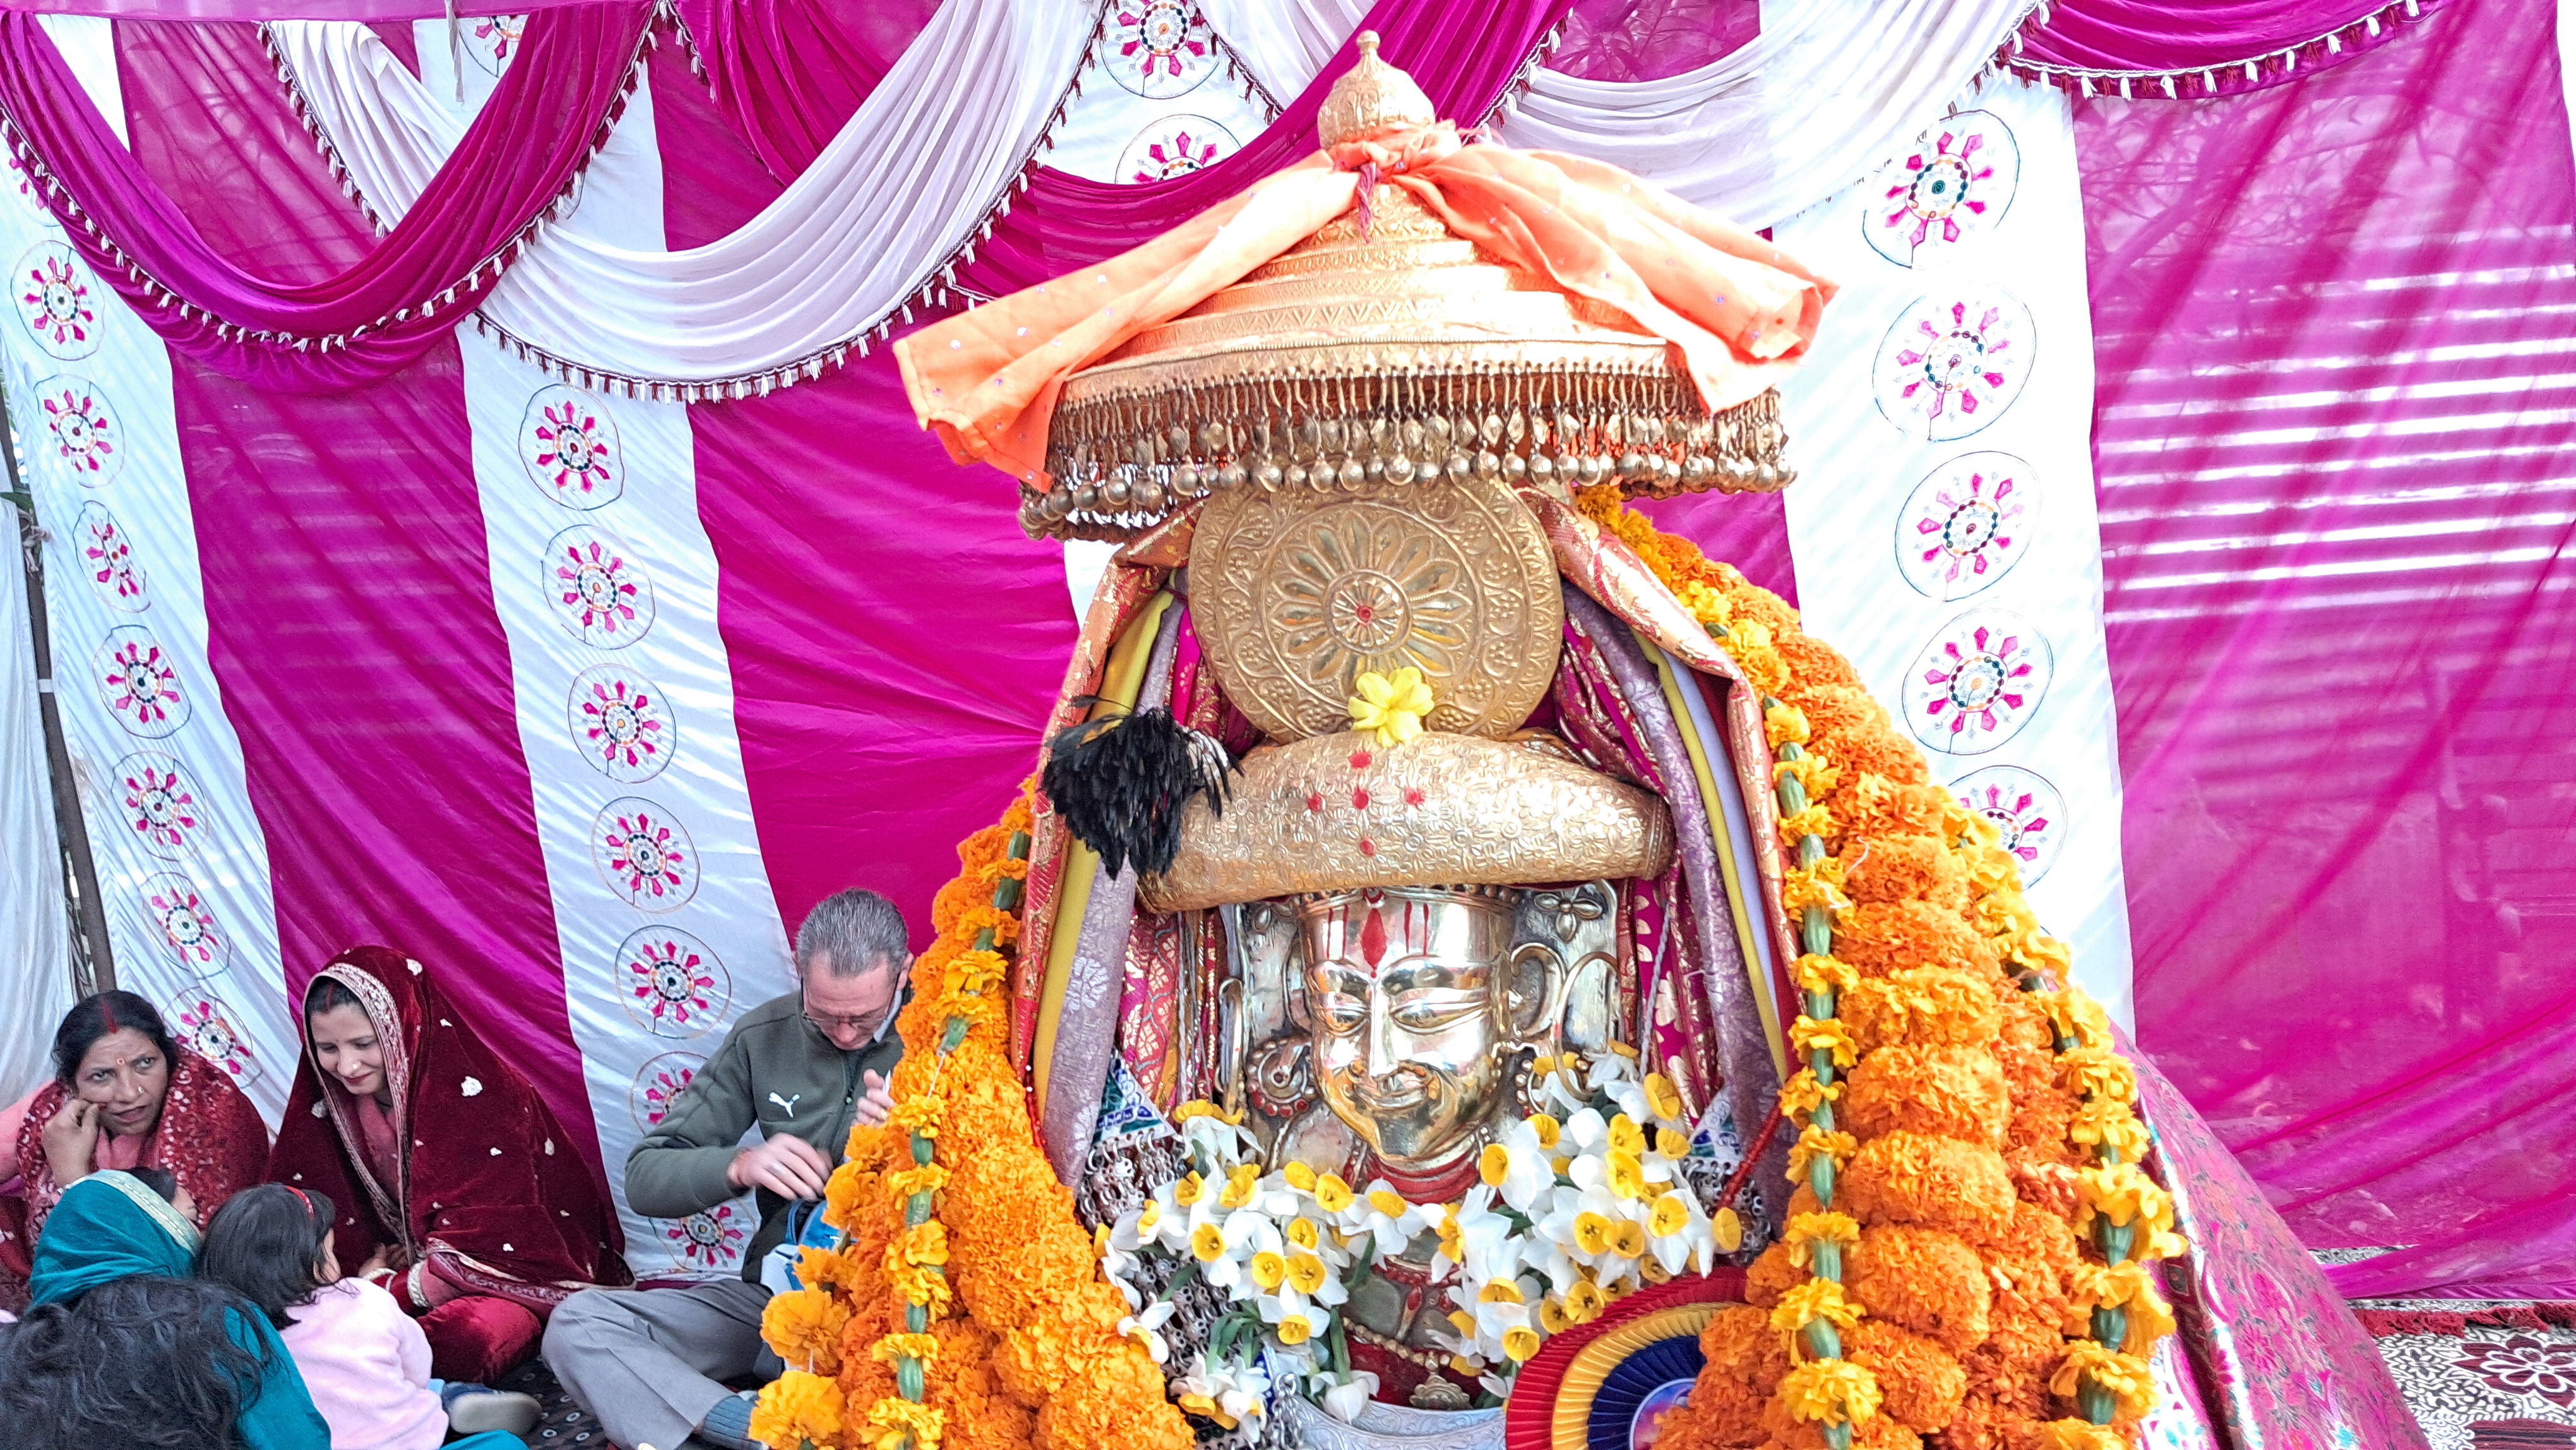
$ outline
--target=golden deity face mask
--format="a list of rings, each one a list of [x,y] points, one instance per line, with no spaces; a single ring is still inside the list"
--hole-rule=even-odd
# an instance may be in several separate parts
[[[1329,1109],[1397,1169],[1439,1168],[1476,1146],[1504,1083],[1504,1057],[1512,1044],[1505,979],[1514,923],[1512,892],[1490,888],[1390,888],[1331,893],[1303,898],[1299,903],[1316,1080]]]

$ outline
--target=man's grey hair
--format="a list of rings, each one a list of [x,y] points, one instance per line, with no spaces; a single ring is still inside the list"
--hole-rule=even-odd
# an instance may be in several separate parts
[[[911,958],[908,929],[902,914],[887,898],[870,890],[851,888],[817,902],[800,925],[794,943],[794,961],[800,979],[818,956],[825,958],[830,975],[837,978],[856,977],[887,968],[901,969]]]

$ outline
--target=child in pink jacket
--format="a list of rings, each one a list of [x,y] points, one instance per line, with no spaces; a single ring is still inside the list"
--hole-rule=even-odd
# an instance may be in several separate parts
[[[335,1207],[323,1194],[271,1183],[244,1190],[228,1200],[206,1227],[199,1274],[241,1292],[278,1329],[316,1406],[331,1429],[331,1450],[437,1450],[449,1434],[499,1430],[522,1437],[534,1426],[541,1409],[531,1396],[430,1378],[430,1348],[421,1329],[388,1292],[362,1279],[344,1278],[330,1239]]]

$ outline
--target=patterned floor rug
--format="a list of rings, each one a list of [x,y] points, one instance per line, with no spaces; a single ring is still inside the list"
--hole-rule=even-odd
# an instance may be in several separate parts
[[[2392,1333],[2377,1338],[2377,1346],[2434,1450],[2576,1450],[2576,1330],[2551,1325],[2499,1327],[2469,1325],[2460,1334]],[[2356,1309],[2393,1313],[2453,1313],[2501,1307],[2470,1300],[2356,1301]]]

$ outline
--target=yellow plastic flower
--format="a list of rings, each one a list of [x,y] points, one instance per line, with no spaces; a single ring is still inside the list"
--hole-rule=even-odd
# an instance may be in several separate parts
[[[1857,1049],[1847,1029],[1837,1016],[1818,1020],[1802,1014],[1796,1020],[1789,1034],[1790,1046],[1802,1056],[1817,1052],[1829,1052],[1835,1066],[1848,1069],[1857,1062]]]
[[[1810,953],[1801,955],[1793,965],[1793,976],[1801,991],[1817,993],[1850,991],[1860,981],[1857,969],[1835,957]]]
[[[1783,703],[1773,705],[1764,712],[1766,738],[1775,751],[1782,745],[1791,743],[1804,744],[1810,739],[1810,725],[1804,713],[1793,706]]]
[[[2070,1341],[2067,1356],[2049,1381],[2050,1392],[2070,1399],[2078,1393],[2083,1380],[2088,1379],[2113,1397],[2119,1417],[2139,1417],[2154,1406],[2155,1393],[2151,1368],[2145,1359],[2118,1351],[2088,1339]]]
[[[1422,734],[1424,719],[1435,709],[1434,695],[1418,667],[1408,666],[1397,669],[1391,677],[1372,671],[1361,673],[1353,683],[1358,693],[1348,700],[1353,730],[1374,732],[1381,747],[1394,747],[1410,741]]]
[[[1824,1103],[1838,1101],[1843,1094],[1844,1084],[1838,1081],[1830,1084],[1820,1083],[1812,1068],[1802,1069],[1782,1085],[1780,1100],[1783,1111],[1796,1117],[1803,1118],[1810,1116]]]
[[[1825,1132],[1816,1125],[1809,1124],[1789,1149],[1789,1173],[1792,1180],[1803,1181],[1808,1177],[1811,1165],[1818,1156],[1830,1156],[1838,1167],[1858,1151],[1857,1139],[1846,1131]]]
[[[766,1444],[795,1450],[807,1444],[829,1445],[842,1429],[845,1405],[842,1393],[832,1377],[791,1369],[762,1390],[751,1417],[750,1437]]]
[[[1779,1396],[1791,1415],[1798,1420],[1829,1425],[1866,1423],[1877,1414],[1883,1394],[1869,1369],[1844,1359],[1823,1359],[1800,1364],[1781,1380]]]
[[[1350,1185],[1336,1174],[1326,1173],[1317,1177],[1314,1192],[1318,1205],[1326,1212],[1337,1214],[1349,1208],[1356,1196]]]
[[[1823,1211],[1797,1214],[1790,1218],[1783,1236],[1792,1263],[1800,1267],[1809,1267],[1813,1256],[1812,1245],[1821,1242],[1848,1247],[1857,1243],[1861,1226],[1852,1218],[1839,1212]]]

